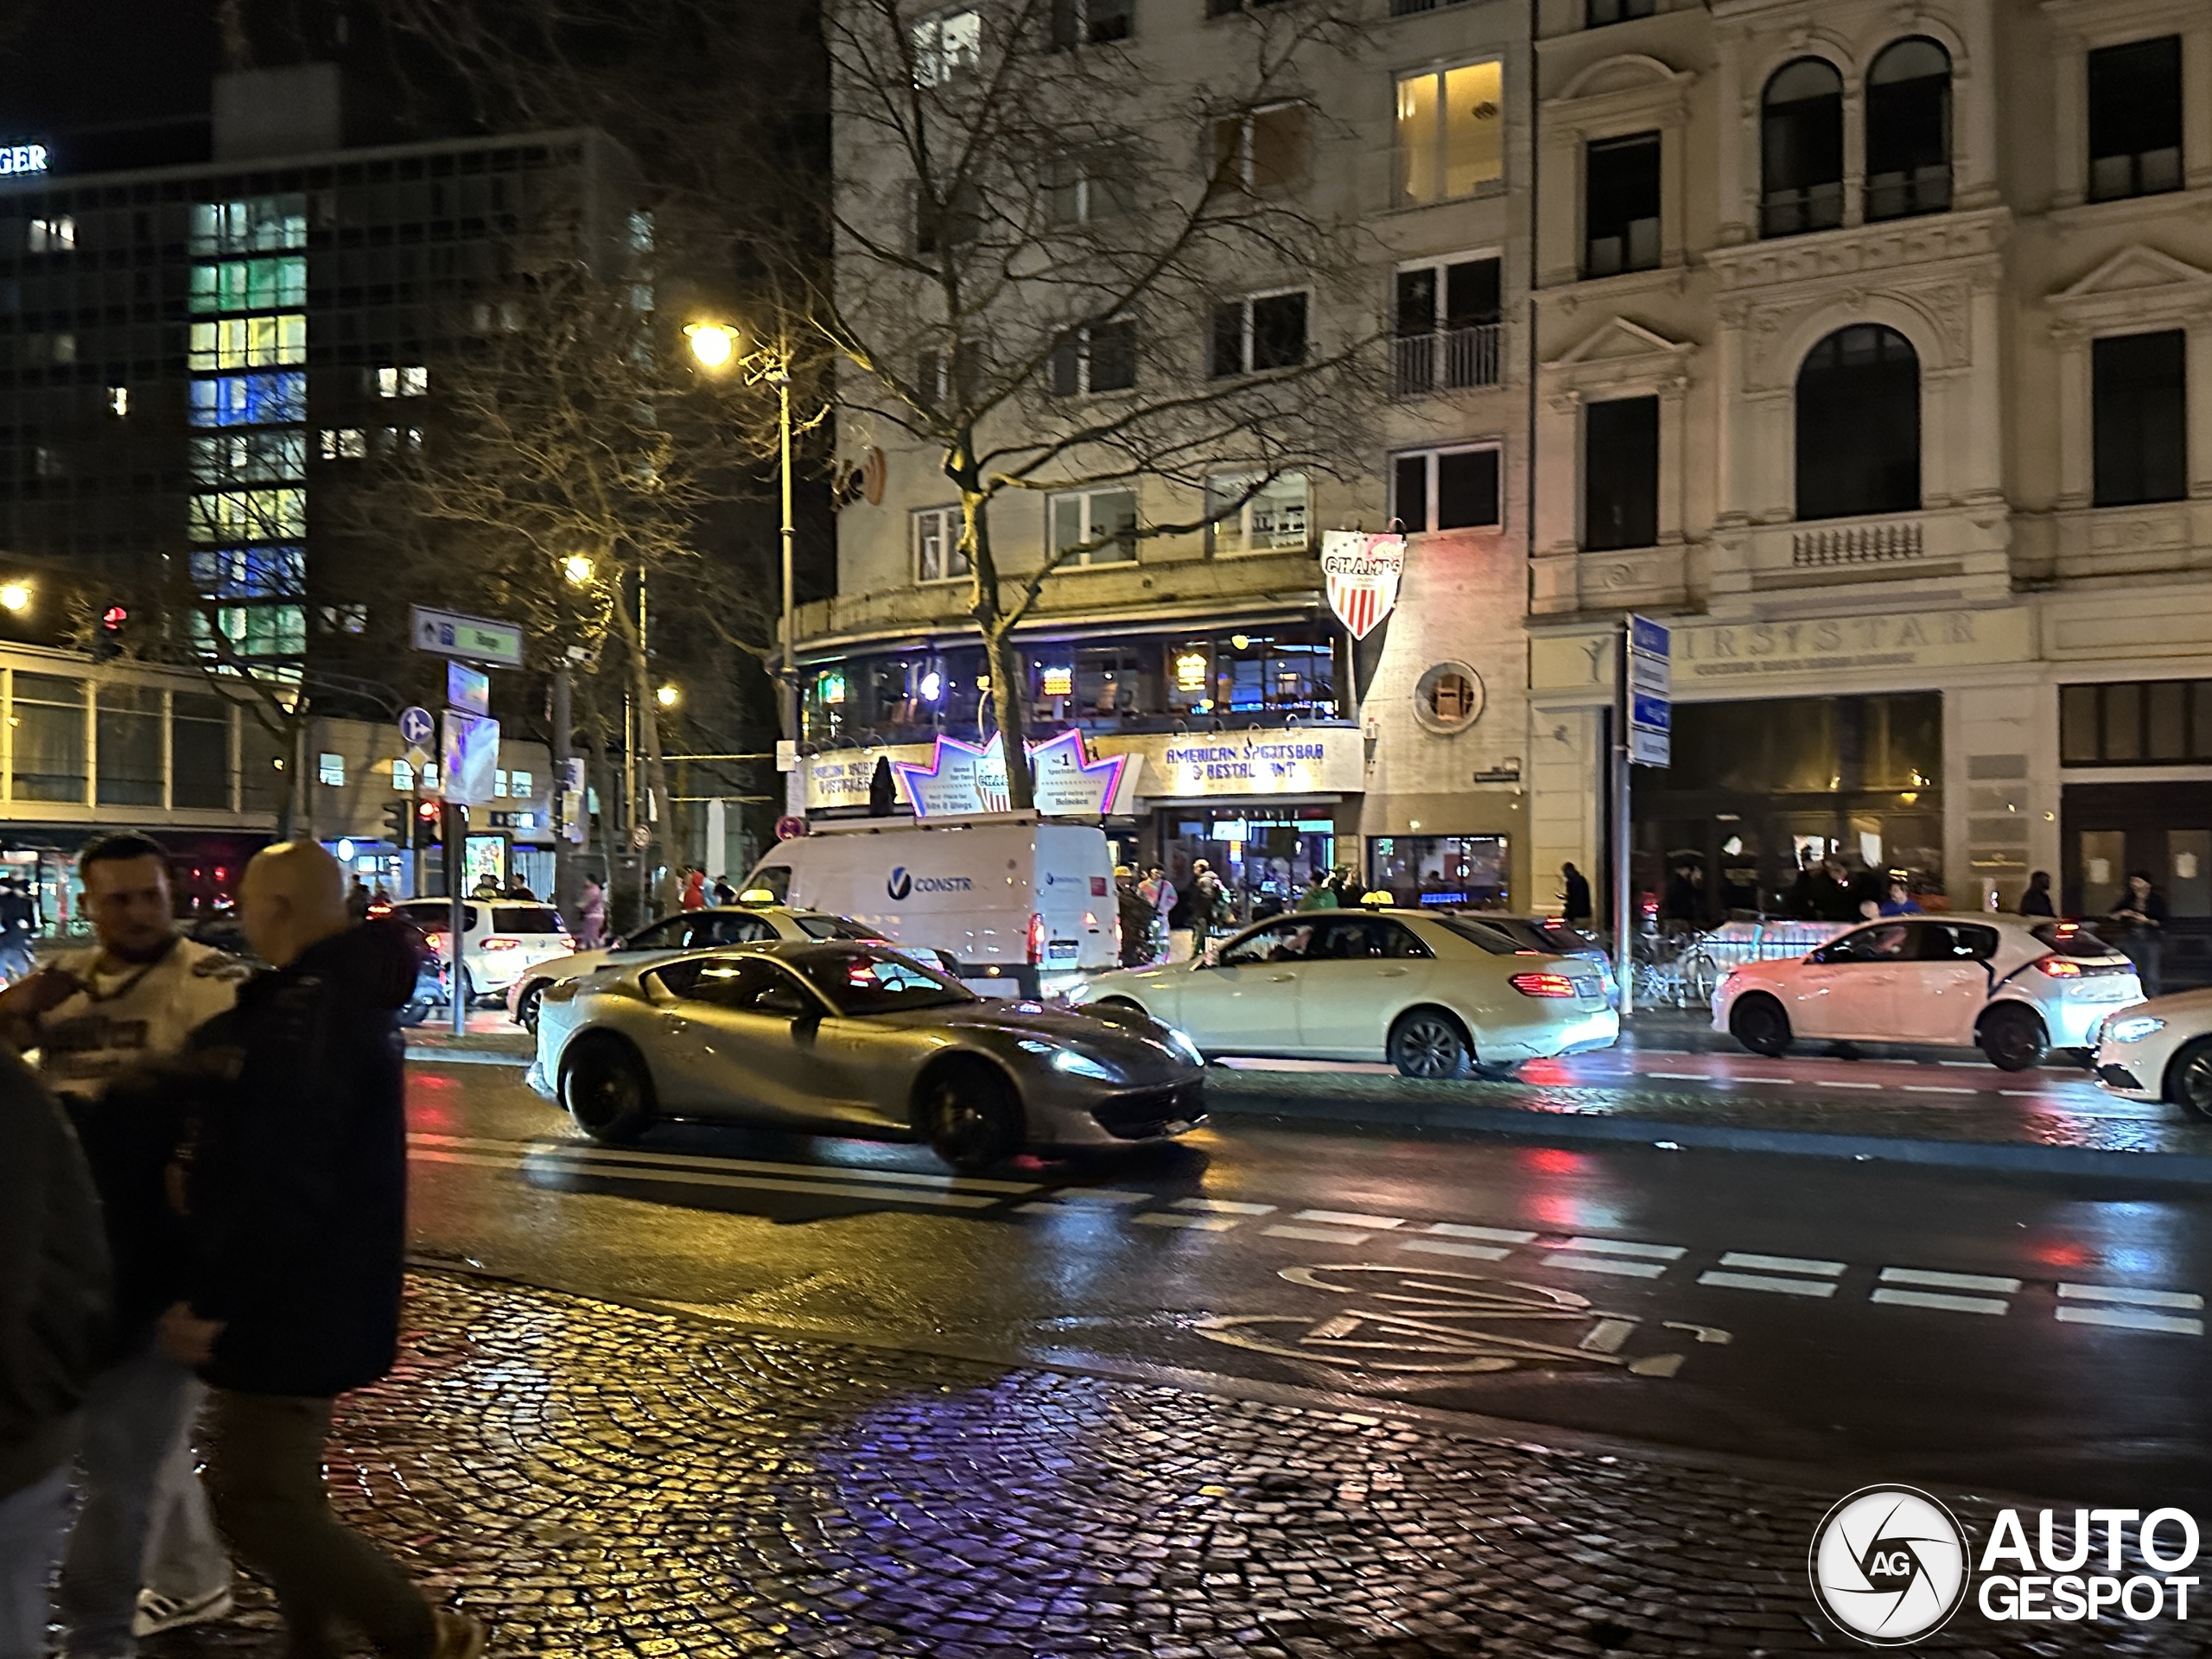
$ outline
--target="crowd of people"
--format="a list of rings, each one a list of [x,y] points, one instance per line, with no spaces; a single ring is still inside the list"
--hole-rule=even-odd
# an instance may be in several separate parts
[[[166,854],[149,838],[124,833],[88,844],[77,867],[95,942],[57,956],[0,995],[0,1659],[37,1659],[56,1620],[72,1659],[127,1659],[149,1636],[230,1615],[233,1559],[249,1565],[275,1592],[295,1659],[334,1659],[349,1627],[389,1659],[477,1659],[486,1635],[477,1619],[431,1605],[391,1559],[333,1515],[324,1491],[323,1454],[336,1398],[386,1375],[397,1354],[405,1232],[406,1173],[402,1049],[394,1015],[415,985],[417,941],[401,922],[353,915],[346,873],[325,849],[307,841],[268,847],[244,871],[238,918],[263,969],[178,934]]]

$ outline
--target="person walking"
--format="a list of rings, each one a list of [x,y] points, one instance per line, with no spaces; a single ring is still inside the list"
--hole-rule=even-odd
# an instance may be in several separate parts
[[[2031,873],[2028,884],[2018,902],[2018,913],[2024,917],[2055,918],[2056,912],[2051,893],[2051,878],[2049,871],[2038,870]]]
[[[713,903],[719,907],[734,907],[740,902],[738,891],[725,874],[715,876],[712,885]]]
[[[1570,861],[1561,866],[1562,890],[1560,896],[1562,907],[1562,919],[1571,926],[1580,927],[1587,925],[1593,914],[1592,892],[1587,880]]]
[[[658,916],[676,914],[682,907],[683,883],[681,874],[674,867],[663,867],[653,887],[654,904]]]
[[[1168,954],[1171,929],[1170,917],[1177,904],[1179,897],[1176,888],[1160,866],[1150,867],[1145,878],[1138,886],[1138,893],[1150,907],[1154,914],[1152,938],[1154,961],[1164,960]]]
[[[1192,892],[1190,909],[1193,934],[1193,954],[1202,957],[1221,916],[1228,892],[1206,860],[1199,859],[1192,865]]]
[[[172,1357],[197,1368],[212,1387],[209,1483],[225,1535],[276,1593],[292,1656],[312,1659],[340,1652],[334,1620],[357,1627],[385,1659],[480,1659],[486,1637],[480,1620],[432,1607],[388,1555],[330,1512],[322,1465],[335,1397],[386,1376],[397,1356],[406,1231],[406,1157],[403,1058],[393,1016],[415,984],[416,946],[405,929],[389,923],[347,924],[341,871],[320,845],[294,841],[264,849],[248,864],[238,895],[242,925],[257,954],[274,966],[244,987],[233,1012],[200,1033],[201,1056],[221,1084],[209,1090],[185,1177],[191,1238],[186,1293],[161,1316],[162,1339]]]
[[[350,918],[358,922],[367,918],[372,900],[368,889],[357,875],[351,879],[346,898],[347,913]]]
[[[2109,917],[2121,933],[2119,947],[2135,964],[2146,998],[2161,995],[2163,931],[2169,915],[2165,898],[2158,892],[2148,872],[2138,870],[2128,877],[2126,891]]]
[[[35,969],[35,962],[31,942],[35,930],[34,908],[23,884],[19,879],[10,878],[0,881],[0,971],[11,979],[29,975]]]
[[[686,873],[680,901],[682,909],[687,912],[695,912],[707,907],[704,871],[696,868],[689,868]]]
[[[65,1110],[17,1057],[0,1055],[0,1659],[41,1659],[52,1614],[51,1584],[69,1531],[72,1460],[108,1318],[109,1266],[99,1205],[89,1169]]]
[[[248,970],[239,960],[177,933],[167,853],[149,837],[121,833],[92,842],[79,856],[78,874],[96,940],[0,995],[0,1033],[20,1051],[38,1050],[43,1078],[68,1107],[96,1179],[115,1274],[115,1321],[86,1401],[82,1451],[83,1502],[69,1541],[57,1599],[71,1654],[91,1659],[127,1659],[142,1637],[226,1617],[232,1606],[231,1573],[194,1465],[193,1432],[206,1391],[189,1370],[164,1355],[156,1340],[155,1320],[174,1294],[180,1243],[163,1175],[184,1135],[188,1098],[154,1071],[183,1053],[195,1028],[231,1007]]]
[[[588,876],[584,879],[576,938],[578,950],[588,950],[601,948],[606,939],[607,905],[604,885],[594,876]]]

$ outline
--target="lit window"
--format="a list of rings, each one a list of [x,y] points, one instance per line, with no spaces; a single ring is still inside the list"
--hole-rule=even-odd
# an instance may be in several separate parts
[[[396,758],[391,763],[391,785],[395,793],[411,793],[416,786],[416,776],[414,768],[407,760]]]
[[[28,251],[33,253],[73,251],[76,246],[76,226],[73,217],[65,215],[54,218],[33,218],[29,222]]]
[[[1124,487],[1075,493],[1051,497],[1047,512],[1051,532],[1050,554],[1057,564],[1090,565],[1128,562],[1135,559],[1136,502],[1135,490]]]
[[[359,635],[365,632],[367,626],[367,607],[364,603],[346,604],[318,607],[319,620],[325,632]]]
[[[107,393],[108,405],[111,414],[119,417],[128,416],[130,405],[130,391],[127,386],[109,386]]]
[[[303,372],[228,376],[188,382],[190,424],[202,428],[298,423],[305,418],[306,377]]]
[[[1402,202],[1418,203],[1465,197],[1503,177],[1502,64],[1491,60],[1402,77],[1397,81],[1398,194]]]
[[[296,480],[303,476],[305,462],[304,435],[297,431],[240,430],[190,439],[191,475],[199,482],[212,484],[274,482]]]
[[[493,791],[494,797],[505,798],[509,792],[509,773],[504,769],[495,769],[494,774]]]
[[[376,387],[378,397],[391,398],[426,395],[429,385],[429,370],[423,365],[382,366],[376,371]]]
[[[191,270],[190,308],[196,313],[291,310],[305,306],[307,264],[303,255],[235,261],[195,266]]]
[[[188,525],[193,540],[209,543],[238,541],[275,541],[304,537],[306,491],[296,488],[278,489],[231,491],[196,495],[188,499]]]
[[[1255,474],[1214,474],[1206,481],[1206,505],[1211,551],[1217,556],[1303,549],[1308,545],[1308,484],[1304,474],[1288,472],[1262,484]]]
[[[363,428],[324,429],[321,435],[321,457],[327,461],[362,459],[365,453],[365,438]]]
[[[195,589],[202,594],[222,599],[296,598],[305,591],[305,556],[303,548],[290,546],[191,550],[188,563]]]
[[[963,578],[970,573],[967,558],[960,545],[961,512],[957,505],[919,511],[913,515],[917,581],[926,582]]]
[[[526,771],[512,771],[508,773],[510,796],[516,798],[528,798],[532,791],[532,774]]]
[[[296,194],[194,205],[190,250],[194,255],[270,251],[306,247],[307,235],[304,194]]]
[[[191,326],[189,366],[195,370],[231,369],[282,365],[305,361],[306,317],[300,313],[284,315],[226,319],[218,322],[194,323]]]
[[[979,64],[981,51],[981,14],[976,10],[965,10],[944,13],[920,20],[912,27],[913,72],[918,85],[935,86],[960,74],[972,73]]]
[[[322,785],[332,786],[342,786],[346,781],[346,770],[343,755],[324,751],[319,755],[318,779]]]

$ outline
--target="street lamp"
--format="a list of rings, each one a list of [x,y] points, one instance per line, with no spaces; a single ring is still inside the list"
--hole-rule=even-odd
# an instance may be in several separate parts
[[[563,569],[567,580],[575,586],[588,586],[594,575],[594,563],[588,557],[579,554],[570,556],[563,561]]]
[[[679,688],[673,684],[662,684],[656,691],[656,699],[663,708],[673,708],[680,700],[681,695]]]
[[[0,608],[12,613],[21,613],[29,607],[33,597],[31,587],[22,582],[10,582],[0,586]]]
[[[736,365],[749,383],[764,382],[775,385],[779,395],[782,648],[779,672],[781,721],[784,736],[796,746],[798,732],[793,610],[793,484],[790,356],[787,346],[766,343],[752,353],[740,354],[741,337],[736,328],[709,319],[686,324],[684,333],[696,361],[712,373]]]

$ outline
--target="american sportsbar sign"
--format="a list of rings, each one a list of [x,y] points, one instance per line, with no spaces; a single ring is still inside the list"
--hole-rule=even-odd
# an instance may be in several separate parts
[[[1405,558],[1406,539],[1402,535],[1337,531],[1323,533],[1321,563],[1327,597],[1332,610],[1356,639],[1363,639],[1387,618],[1396,604]]]

